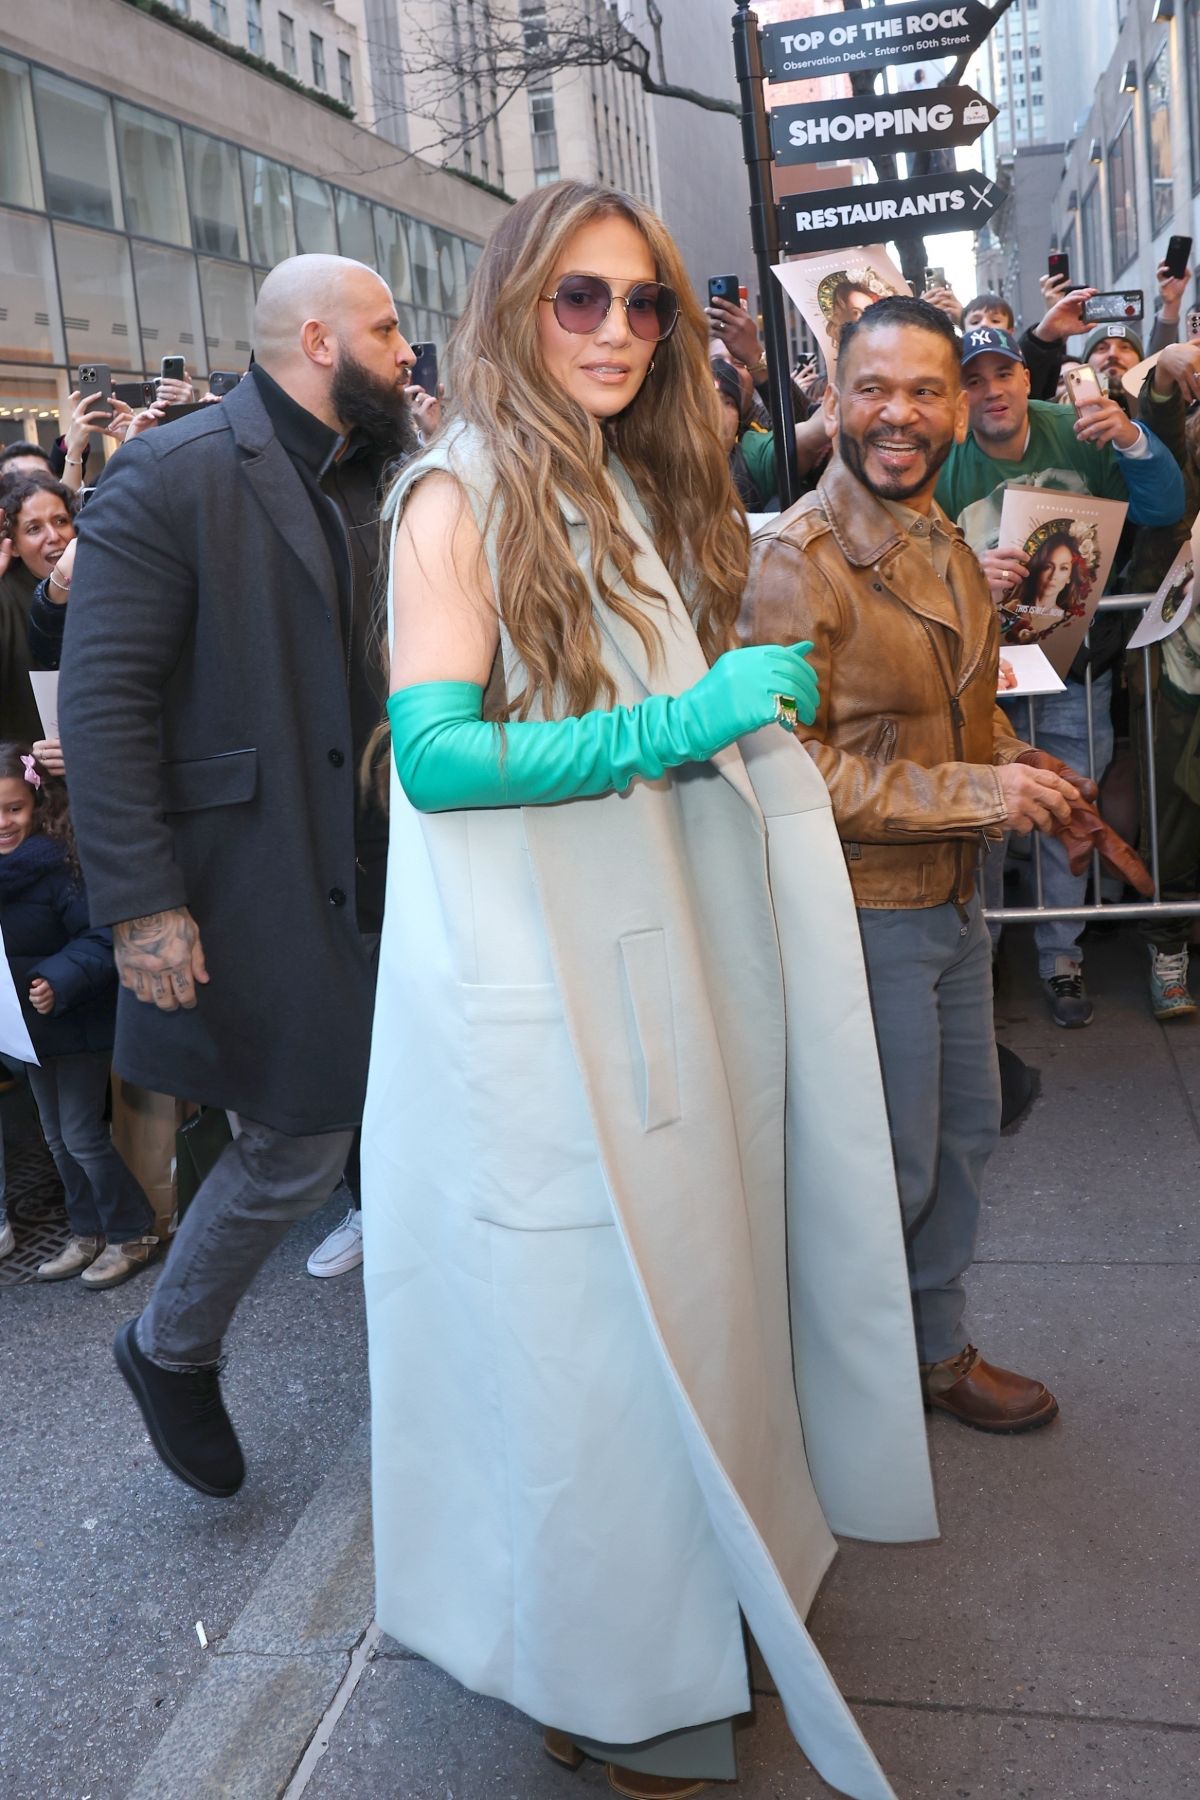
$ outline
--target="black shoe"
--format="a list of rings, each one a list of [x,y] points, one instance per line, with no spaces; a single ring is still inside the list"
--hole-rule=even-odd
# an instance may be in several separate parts
[[[232,1497],[242,1484],[245,1472],[244,1457],[221,1397],[218,1369],[175,1371],[162,1368],[145,1357],[136,1341],[136,1320],[131,1320],[117,1332],[113,1345],[116,1361],[138,1404],[155,1450],[174,1475],[206,1495],[221,1498]]]
[[[1079,965],[1060,957],[1057,961],[1054,975],[1042,981],[1054,1021],[1060,1028],[1073,1029],[1087,1027],[1093,1020],[1093,1007],[1085,988]]]

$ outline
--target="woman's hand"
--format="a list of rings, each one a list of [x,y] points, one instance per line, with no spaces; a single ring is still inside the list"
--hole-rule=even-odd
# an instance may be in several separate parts
[[[128,442],[145,431],[165,422],[165,403],[157,400],[153,405],[133,413],[125,434],[125,441]]]
[[[77,539],[73,538],[53,567],[46,583],[45,592],[50,601],[57,605],[65,605],[67,602],[76,553]]]
[[[403,391],[408,402],[414,425],[426,441],[437,433],[442,423],[444,388],[439,383],[437,395],[431,395],[422,387],[411,383]]]
[[[29,1001],[34,1010],[41,1015],[48,1015],[53,1011],[56,1002],[54,991],[50,984],[42,978],[37,978],[31,984],[29,992]]]
[[[998,680],[998,692],[1007,692],[1017,687],[1018,679],[1016,672],[1010,662],[1001,656],[999,663]]]
[[[102,428],[105,435],[113,439],[119,444],[125,440],[131,422],[134,416],[133,409],[124,401],[114,396],[111,403],[112,415],[109,423]]]

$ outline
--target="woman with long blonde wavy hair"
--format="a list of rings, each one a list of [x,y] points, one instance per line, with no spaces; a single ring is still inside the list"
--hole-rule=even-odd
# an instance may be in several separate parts
[[[389,1632],[478,1692],[504,1699],[540,1721],[548,1753],[570,1766],[598,1756],[620,1794],[677,1798],[736,1776],[731,1718],[749,1707],[743,1614],[768,1660],[794,1731],[823,1775],[859,1800],[892,1794],[802,1623],[834,1549],[829,1521],[863,1536],[929,1535],[929,1491],[902,1245],[855,918],[824,786],[789,731],[819,700],[804,646],[734,647],[749,541],[721,445],[703,319],[667,229],[642,203],[617,192],[564,181],[517,203],[486,247],[447,357],[453,417],[391,489],[391,848],[363,1151],[365,1273],[371,1350],[378,1619]],[[851,1141],[829,1121],[850,1095],[856,1115]],[[839,1302],[873,1323],[834,1330]],[[799,1326],[793,1366],[788,1263]]]

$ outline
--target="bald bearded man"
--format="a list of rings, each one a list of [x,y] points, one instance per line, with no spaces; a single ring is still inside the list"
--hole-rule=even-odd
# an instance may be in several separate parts
[[[93,924],[111,927],[121,985],[114,1067],[131,1081],[238,1114],[240,1133],[221,1155],[186,1212],[146,1311],[119,1331],[114,1350],[161,1458],[178,1477],[212,1497],[230,1497],[244,1480],[244,1457],[220,1395],[219,1368],[226,1327],[262,1262],[294,1222],[321,1207],[337,1183],[362,1112],[373,993],[370,932],[378,930],[377,904],[364,888],[381,865],[371,819],[356,795],[356,770],[387,693],[371,622],[371,571],[377,551],[377,490],[383,460],[413,442],[403,391],[413,359],[388,288],[373,270],[344,258],[302,255],[280,265],[264,280],[255,315],[256,365],[224,402],[138,437],[113,459],[82,519],[60,675],[60,722]]]

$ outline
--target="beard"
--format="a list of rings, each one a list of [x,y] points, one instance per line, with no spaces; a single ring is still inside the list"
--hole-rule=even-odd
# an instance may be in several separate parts
[[[860,439],[849,434],[843,426],[837,440],[842,459],[853,475],[876,497],[889,500],[904,501],[928,488],[949,456],[954,440],[952,436],[936,443],[930,438],[911,432],[904,433],[875,429]],[[924,455],[924,466],[920,473],[914,472],[908,477],[897,475],[879,481],[873,480],[867,472],[866,461],[867,448],[876,441],[899,442],[916,449]]]
[[[354,429],[362,431],[374,448],[389,457],[415,452],[418,446],[409,406],[400,385],[377,376],[347,352],[340,350],[331,383],[330,400],[333,411],[348,432]]]

